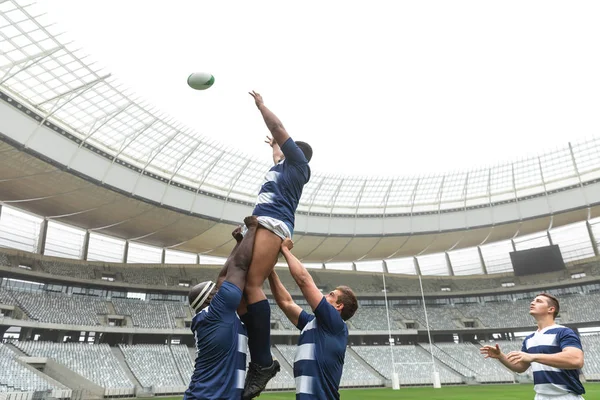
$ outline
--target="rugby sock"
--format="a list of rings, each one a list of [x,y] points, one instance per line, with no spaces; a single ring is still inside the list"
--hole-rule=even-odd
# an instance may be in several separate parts
[[[244,315],[242,320],[246,325],[248,332],[248,345],[251,357],[251,361],[263,367],[268,367],[272,365],[273,361],[270,348],[270,307],[267,299],[254,303],[247,306],[248,312]],[[246,320],[251,321],[248,325]]]

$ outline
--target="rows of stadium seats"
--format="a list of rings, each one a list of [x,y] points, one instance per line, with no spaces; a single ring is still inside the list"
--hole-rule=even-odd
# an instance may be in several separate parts
[[[479,351],[479,347],[469,343],[436,343],[435,346],[452,358],[469,369],[476,372],[475,378],[479,382],[485,383],[494,382],[513,382],[515,378],[512,372],[507,369],[495,360],[491,359],[483,359]]]
[[[96,279],[95,269],[85,265],[71,263],[60,261],[40,261],[39,265],[42,270],[47,273],[54,275],[70,276],[70,277],[82,279]]]
[[[422,349],[416,346],[403,345],[393,347],[394,364],[392,364],[390,351],[390,346],[353,346],[353,350],[378,372],[387,379],[391,379],[394,369],[399,375],[401,385],[424,385],[433,384],[433,380],[431,360],[430,356]],[[440,379],[443,384],[457,384],[463,382],[463,378],[458,374],[448,368],[444,365],[438,365],[438,371],[440,374]]]
[[[112,303],[117,314],[126,316],[130,316],[135,327],[155,329],[168,329],[175,327],[175,322],[168,311],[167,306],[164,302],[148,302],[132,299],[112,299]],[[183,304],[179,303],[179,307],[184,308]]]
[[[0,266],[10,266],[11,263],[10,262],[9,258],[6,254],[2,253],[0,253]]]
[[[381,375],[390,381],[393,369],[399,374],[401,385],[431,385],[433,381],[430,348],[429,344],[420,343],[419,345],[402,345],[393,347],[394,367],[391,359],[389,346],[351,346],[346,354],[341,386],[377,386],[382,383]],[[13,342],[17,347],[30,356],[45,357],[53,359],[104,388],[132,388],[133,384],[128,378],[109,346],[105,344],[97,345],[78,343],[27,342]],[[187,347],[182,345],[123,345],[118,345],[129,368],[143,387],[152,388],[159,394],[161,389],[173,387],[182,390],[189,382],[194,362]],[[437,370],[442,384],[459,384],[473,379],[482,383],[515,381],[515,375],[495,360],[484,360],[479,351],[480,345],[468,343],[435,343],[432,347]],[[0,390],[35,390],[58,389],[54,385],[15,361],[15,353],[0,343]],[[586,357],[583,372],[588,379],[597,379],[600,375],[600,335],[581,337]],[[268,389],[294,389],[294,378],[285,367],[269,384]],[[293,367],[296,345],[275,345],[276,349],[289,365]],[[498,343],[505,353],[521,349],[521,340],[490,342],[490,344]],[[376,375],[370,368],[374,369],[380,376]],[[525,374],[531,376],[531,370]]]
[[[130,380],[107,344],[92,345],[83,343],[59,343],[36,341],[20,341],[13,344],[28,355],[34,357],[43,357],[50,358],[61,364],[66,366],[73,371],[102,387],[107,388],[133,388],[133,384]]]
[[[101,325],[97,316],[109,314],[105,299],[100,299],[96,297],[79,295],[68,295],[60,293],[44,292],[23,292],[16,290],[6,291],[13,300],[10,304],[18,305],[27,315],[31,319],[37,320],[42,322],[68,324],[73,324],[90,326]]]
[[[424,343],[419,343],[419,346],[429,353],[434,355],[437,360],[448,367],[452,370],[465,377],[470,378],[474,378],[477,373],[470,369],[454,358],[442,350],[437,346]]]
[[[161,301],[148,301],[114,298],[110,300],[92,296],[47,292],[26,292],[0,287],[0,303],[18,306],[32,319],[44,322],[95,326],[100,324],[101,317],[109,314],[109,303],[117,314],[131,317],[134,327],[158,329],[183,328],[183,319],[190,317],[189,308],[185,303]],[[461,328],[463,320],[475,321],[475,328],[534,327],[534,320],[528,314],[529,300],[520,300],[512,302],[475,303],[443,306],[429,306],[427,309],[430,328],[434,330],[450,330]],[[600,293],[565,296],[561,298],[561,323],[600,321],[600,308],[595,306],[600,303]],[[367,305],[359,308],[355,316],[350,320],[349,329],[368,330],[388,330],[385,306],[371,306]],[[406,328],[405,323],[416,322],[417,328],[422,329],[426,327],[424,310],[419,306],[407,307],[389,307],[390,325],[393,330]],[[296,330],[279,308],[272,306],[272,320],[279,323],[279,329]],[[304,306],[309,311],[310,307]]]
[[[125,357],[125,359],[132,372],[143,387],[149,388],[154,386],[158,387],[163,386],[169,387],[176,386],[184,386],[189,384],[189,376],[182,377],[177,367],[176,363],[168,346],[160,345],[128,345],[120,344],[119,346]]]
[[[582,344],[584,351],[585,356],[585,360],[583,370],[584,375],[589,379],[600,380],[600,335],[593,336],[585,336],[581,337]]]
[[[11,391],[43,391],[55,389],[62,389],[62,387],[55,386],[43,377],[28,369],[16,361],[14,352],[7,348],[4,344],[0,343],[0,391],[10,392]]]
[[[220,270],[221,266],[172,265],[166,266],[159,264],[123,264],[92,262],[70,260],[64,261],[58,258],[45,257],[41,261],[38,255],[28,256],[22,253],[15,254],[5,250],[0,253],[0,265],[9,266],[28,265],[35,271],[43,272],[54,275],[74,277],[87,280],[102,279],[103,274],[110,274],[115,280],[135,284],[157,286],[178,286],[180,282],[188,282],[192,284],[207,280],[215,280]],[[442,287],[448,288],[453,292],[463,292],[499,289],[504,281],[509,280],[518,286],[545,283],[557,283],[569,278],[569,272],[538,275],[534,278],[513,276],[509,274],[490,276],[456,277],[440,277],[424,276],[422,282],[424,291],[430,293],[439,293]],[[383,288],[381,273],[355,273],[351,274],[328,270],[309,270],[318,286],[326,291],[330,290],[341,284],[350,285],[357,293],[380,293]],[[414,276],[398,275],[386,275],[386,285],[388,292],[413,294],[420,293],[419,280]],[[600,275],[600,260],[584,261],[577,268],[591,275]],[[296,289],[296,285],[286,268],[278,268],[278,272],[286,287]]]

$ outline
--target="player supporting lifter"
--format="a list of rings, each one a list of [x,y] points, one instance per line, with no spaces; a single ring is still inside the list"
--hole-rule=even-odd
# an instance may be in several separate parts
[[[310,179],[310,169],[308,164],[312,156],[312,148],[306,143],[292,140],[280,121],[264,104],[262,96],[255,92],[250,92],[272,136],[266,141],[272,146],[274,166],[269,170],[261,187],[253,214],[258,217],[259,226],[257,230],[253,255],[246,282],[245,295],[247,302],[247,312],[242,319],[248,330],[248,344],[251,360],[244,388],[243,399],[251,399],[259,395],[269,381],[280,369],[279,363],[272,358],[270,347],[270,306],[261,286],[270,274],[276,264],[282,241],[287,237],[292,237],[294,228],[295,214],[304,186]]]
[[[196,313],[192,320],[191,328],[195,338],[197,351],[195,367],[190,384],[184,395],[184,400],[240,399],[242,395],[246,368],[247,337],[245,328],[236,314],[236,310],[240,304],[245,284],[248,267],[252,258],[253,246],[258,223],[255,216],[251,216],[244,219],[247,231],[243,237],[239,227],[231,233],[237,242],[219,275],[216,285],[213,281],[202,282],[191,289],[188,296],[190,305]]]
[[[343,369],[348,336],[348,329],[345,322],[353,316],[358,307],[358,302],[352,290],[346,286],[339,286],[324,296],[314,282],[312,277],[301,263],[291,252],[293,244],[289,238],[282,243],[282,252],[287,262],[291,274],[314,313],[310,314],[297,305],[279,279],[274,270],[269,277],[270,288],[278,305],[290,321],[301,331],[295,356],[294,367],[297,400],[331,400],[340,398],[338,391]]]
[[[584,388],[579,379],[579,371],[584,365],[584,356],[580,340],[572,329],[556,324],[555,319],[560,309],[558,299],[546,293],[541,293],[530,304],[530,315],[534,317],[538,326],[538,330],[524,339],[521,352],[510,352],[506,355],[500,351],[499,345],[481,347],[480,352],[488,358],[498,359],[503,365],[517,373],[524,373],[531,365],[533,372],[535,400],[583,400]]]

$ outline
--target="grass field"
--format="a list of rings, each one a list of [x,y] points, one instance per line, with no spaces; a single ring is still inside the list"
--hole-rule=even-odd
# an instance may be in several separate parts
[[[483,399],[488,400],[533,400],[534,396],[533,388],[533,384],[521,384],[519,385],[492,385],[470,386],[456,386],[444,387],[440,389],[426,388],[402,388],[398,391],[394,391],[390,389],[366,389],[340,390],[342,400],[379,400],[389,399],[412,400],[479,400]],[[265,393],[260,396],[258,400],[291,400],[295,399],[295,393],[291,392],[282,392],[278,393]],[[583,396],[587,400],[600,399],[600,384],[596,383],[584,383],[587,394]],[[181,400],[181,397],[174,397],[166,400]]]

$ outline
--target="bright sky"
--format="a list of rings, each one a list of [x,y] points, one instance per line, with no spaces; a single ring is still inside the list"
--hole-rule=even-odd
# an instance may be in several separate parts
[[[134,92],[203,135],[211,137],[269,161],[269,149],[261,142],[267,132],[248,92],[252,88],[263,94],[266,104],[278,115],[293,138],[310,142],[314,149],[313,170],[346,174],[410,175],[484,166],[540,153],[599,134],[600,84],[600,54],[597,50],[600,36],[600,2],[594,1],[351,1],[182,1],[160,2],[129,0],[82,1],[78,0],[42,0],[43,6],[64,32]],[[217,78],[214,87],[201,93],[186,86],[186,77],[194,71],[209,71]]]

